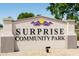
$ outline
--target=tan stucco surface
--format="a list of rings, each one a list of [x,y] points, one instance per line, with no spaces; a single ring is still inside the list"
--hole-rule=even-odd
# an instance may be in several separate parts
[[[45,52],[46,47],[50,46],[51,48],[51,54],[52,56],[54,51],[55,53],[56,48],[59,54],[59,51],[64,51],[64,49],[67,51],[73,51],[71,50],[67,50],[67,48],[73,48],[71,49],[77,48],[76,38],[77,40],[76,36],[75,29],[75,22],[73,21],[67,21],[55,20],[51,18],[40,16],[33,18],[27,18],[23,20],[17,20],[15,21],[7,19],[4,20],[4,26],[2,32],[1,34],[0,32],[1,36],[1,37],[5,38],[3,41],[0,37],[0,43],[2,41],[4,42],[0,44],[0,48],[3,47],[4,47],[4,50],[10,50],[10,51],[15,53],[12,53],[15,54],[13,55],[20,53],[18,54],[22,53],[22,52],[18,52],[16,52],[16,53],[13,51],[19,50],[17,51],[22,51],[24,52],[23,53],[23,54],[28,55],[40,55],[44,54],[47,55],[46,50]],[[16,33],[16,29],[18,28],[23,29],[23,28],[27,29],[28,27],[28,29],[33,28],[35,29],[35,33],[37,33],[36,29],[37,30],[39,28],[43,29],[46,28],[49,30],[51,29],[51,28],[55,29],[53,28],[59,28],[57,29],[64,28],[64,34],[62,35],[60,34],[56,35],[57,36],[64,36],[65,39],[63,40],[59,40],[45,41],[25,41],[27,40],[21,41],[14,41],[15,42],[11,44],[10,41],[13,41],[8,38],[9,37],[13,37],[14,39],[16,35],[17,37]],[[39,18],[41,18],[48,22],[50,22],[54,23],[49,26],[43,26],[45,25],[38,26],[34,26],[32,23],[31,25],[32,21],[36,22],[37,21],[41,19]],[[35,36],[33,35],[29,35],[31,34],[26,35],[22,34],[18,36],[26,36],[24,37],[29,36]],[[43,32],[41,32],[39,36],[43,36]],[[50,35],[52,34],[46,35],[48,36],[55,36],[54,34]],[[7,39],[8,39],[10,40],[4,41]],[[4,43],[6,42],[7,44],[5,45]],[[38,36],[38,34],[34,35],[37,36]],[[12,51],[10,48],[12,48],[13,47]],[[47,32],[49,33],[51,32],[50,31]],[[30,32],[29,29],[28,32]],[[7,43],[8,41],[9,43]],[[6,47],[8,48],[5,48]]]

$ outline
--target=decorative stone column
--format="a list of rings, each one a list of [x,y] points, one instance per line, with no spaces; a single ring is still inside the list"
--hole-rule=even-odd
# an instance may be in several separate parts
[[[3,31],[0,42],[1,42],[1,52],[3,53],[10,52],[14,52],[14,37],[12,32],[14,31],[12,31],[13,27],[13,21],[11,17],[6,18],[4,20],[4,24]]]
[[[67,23],[67,48],[73,48],[71,49],[76,48],[77,48],[77,35],[75,31],[75,21],[73,20],[68,20]]]

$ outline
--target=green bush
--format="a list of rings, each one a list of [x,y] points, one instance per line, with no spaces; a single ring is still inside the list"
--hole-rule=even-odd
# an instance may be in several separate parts
[[[79,40],[79,30],[76,30],[77,36],[77,40]]]

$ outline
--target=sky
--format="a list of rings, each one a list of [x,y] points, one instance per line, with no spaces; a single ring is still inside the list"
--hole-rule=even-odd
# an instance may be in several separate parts
[[[2,20],[3,22],[3,19],[9,16],[10,16],[15,20],[16,20],[18,15],[23,12],[31,12],[35,14],[35,15],[40,14],[44,16],[51,17],[53,16],[51,14],[49,10],[48,12],[46,8],[49,6],[49,3],[3,3],[1,4],[0,2],[0,23],[3,23]]]

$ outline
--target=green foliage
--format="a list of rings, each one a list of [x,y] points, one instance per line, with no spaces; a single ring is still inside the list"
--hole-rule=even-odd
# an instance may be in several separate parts
[[[34,17],[34,14],[33,13],[23,12],[25,13],[20,13],[18,17],[17,18],[17,19],[21,19],[30,17]]]
[[[77,38],[78,42],[79,40],[79,30],[76,30]]]
[[[78,20],[78,14],[79,8],[79,4],[75,3],[49,3],[51,4],[47,7],[47,11],[48,9],[54,17],[55,16],[56,19],[60,19],[64,18],[65,13],[67,15],[67,19],[73,19]]]
[[[37,14],[37,16],[41,16],[41,14]]]
[[[75,25],[75,29],[79,29],[79,21],[77,21]]]

